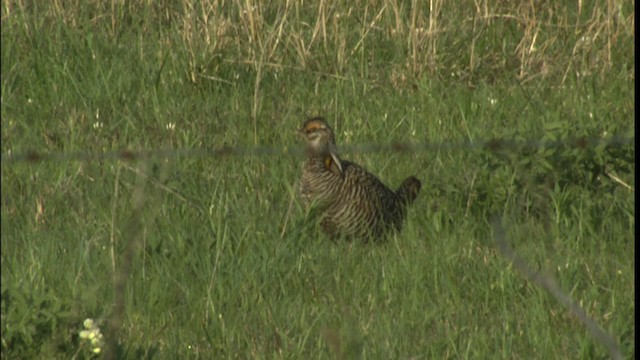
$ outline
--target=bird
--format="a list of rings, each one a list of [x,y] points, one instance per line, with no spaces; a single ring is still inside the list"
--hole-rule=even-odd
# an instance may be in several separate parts
[[[307,119],[297,133],[305,140],[306,160],[303,165],[299,191],[305,209],[315,207],[321,214],[320,224],[322,231],[335,241],[341,238],[350,240],[359,239],[365,242],[383,240],[390,231],[400,231],[407,211],[407,206],[413,203],[421,189],[421,182],[414,176],[408,176],[394,192],[374,175],[356,163],[342,159],[338,152],[335,133],[324,118],[319,116]]]

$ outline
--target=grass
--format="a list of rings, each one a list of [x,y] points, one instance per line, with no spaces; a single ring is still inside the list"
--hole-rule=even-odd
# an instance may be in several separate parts
[[[82,358],[92,356],[92,346],[78,335],[86,318],[95,319],[106,338],[100,350],[119,358],[412,358],[603,358],[608,351],[553,297],[518,272],[496,248],[490,219],[498,214],[505,224],[507,241],[533,268],[553,278],[596,321],[617,340],[625,358],[635,358],[634,302],[635,164],[634,145],[578,147],[572,139],[633,135],[635,69],[633,19],[633,2],[598,1],[570,6],[531,2],[463,2],[455,7],[441,1],[408,3],[395,1],[309,4],[300,2],[266,5],[256,2],[2,2],[1,92],[2,130],[2,358]],[[296,151],[265,155],[211,156],[75,161],[64,154],[132,149],[295,148],[295,131],[308,114],[328,117],[343,145],[479,141],[494,138],[567,142],[568,146],[553,148],[444,149],[412,152],[348,152],[343,156],[360,163],[394,187],[411,173],[425,184],[403,231],[382,244],[331,244],[306,217],[295,195],[302,158]],[[62,153],[57,161],[12,161],[10,156],[30,151]]]

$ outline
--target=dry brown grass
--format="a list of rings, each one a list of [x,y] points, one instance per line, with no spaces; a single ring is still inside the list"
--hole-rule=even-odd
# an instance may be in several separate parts
[[[378,48],[381,42],[395,45],[391,52],[401,50],[404,58],[400,77],[409,78],[426,73],[432,76],[452,68],[467,76],[490,69],[497,72],[515,65],[517,78],[522,81],[562,74],[563,81],[572,73],[579,76],[609,70],[615,61],[612,53],[621,40],[633,38],[633,13],[623,13],[624,4],[611,1],[599,1],[587,12],[580,1],[576,9],[540,1],[514,2],[476,1],[458,5],[445,4],[440,0],[433,0],[426,4],[415,0],[409,5],[395,1],[357,1],[349,5],[335,5],[322,0],[316,5],[304,5],[287,1],[284,5],[267,7],[250,1],[228,4],[218,1],[200,1],[197,12],[193,5],[186,5],[182,18],[181,35],[194,58],[201,57],[203,52],[211,54],[224,53],[236,56],[225,60],[275,68],[312,69],[341,76],[354,62],[382,51]],[[504,39],[489,39],[498,36],[502,30]],[[466,54],[451,52],[452,46]],[[466,58],[465,63],[449,60]],[[485,48],[477,47],[480,38]]]
[[[70,27],[86,26],[87,15],[91,24],[107,27],[115,38],[133,24],[141,25],[145,34],[160,33],[168,48],[184,47],[188,54],[188,79],[195,83],[202,81],[233,81],[218,75],[220,63],[246,64],[256,70],[258,89],[263,69],[313,71],[332,76],[345,76],[348,72],[365,77],[365,66],[380,67],[384,77],[397,85],[422,75],[457,78],[472,83],[478,80],[492,80],[505,74],[525,83],[534,79],[559,78],[563,84],[568,77],[604,73],[616,65],[620,52],[632,60],[631,47],[634,37],[634,7],[630,1],[600,0],[588,5],[581,0],[576,4],[557,4],[553,2],[531,0],[522,2],[477,0],[458,3],[446,3],[440,0],[402,2],[397,0],[358,1],[341,3],[323,0],[316,2],[289,1],[267,4],[251,0],[240,1],[208,0],[175,2],[165,1],[103,2],[55,1],[46,5],[23,1],[3,0],[3,18],[39,13],[54,21],[62,21]]]
[[[222,61],[250,65],[259,74],[262,68],[310,70],[342,77],[349,69],[361,67],[362,61],[374,62],[386,53],[394,59],[390,65],[395,80],[410,79],[423,74],[445,76],[451,73],[463,79],[489,79],[503,71],[514,71],[520,82],[560,75],[563,83],[570,75],[582,76],[609,71],[616,61],[616,51],[632,52],[619,47],[632,43],[634,36],[634,8],[630,1],[601,0],[587,6],[583,1],[567,5],[544,1],[467,1],[463,3],[446,3],[441,0],[403,2],[398,0],[339,3],[322,0],[316,3],[293,1],[267,5],[253,0],[237,1],[208,0],[173,2],[137,1],[133,2],[113,1],[107,2],[55,1],[43,6],[35,2],[4,0],[3,5],[3,22],[9,17],[39,13],[40,18],[63,22],[70,27],[86,26],[87,16],[90,24],[107,27],[115,38],[130,24],[138,23],[148,36],[160,32],[168,47],[184,47],[189,55],[187,72],[190,81],[226,81],[216,74],[216,65]]]

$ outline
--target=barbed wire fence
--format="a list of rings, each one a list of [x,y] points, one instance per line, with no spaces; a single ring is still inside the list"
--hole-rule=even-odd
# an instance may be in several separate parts
[[[130,274],[132,262],[140,246],[139,236],[142,212],[148,207],[148,195],[153,192],[146,185],[151,182],[158,187],[163,187],[162,182],[152,179],[147,173],[149,161],[161,159],[175,160],[183,158],[217,158],[259,156],[277,156],[303,154],[304,150],[302,146],[283,146],[231,147],[226,146],[217,148],[185,149],[130,149],[98,152],[84,151],[64,152],[41,152],[34,150],[19,152],[8,151],[1,155],[3,174],[6,167],[22,164],[31,165],[47,162],[137,161],[139,165],[127,168],[136,174],[138,180],[133,190],[132,201],[133,210],[128,222],[123,227],[122,237],[125,247],[118,264],[116,262],[115,246],[112,242],[114,301],[112,312],[106,320],[107,326],[105,349],[105,359],[114,359],[120,357],[121,351],[118,342],[118,335],[123,321],[125,308],[124,303],[127,279]],[[599,147],[611,148],[635,147],[635,136],[612,135],[605,137],[571,137],[560,140],[547,140],[531,139],[517,140],[500,138],[472,141],[462,141],[403,143],[341,145],[341,153],[352,154],[381,153],[418,153],[442,151],[460,151],[481,150],[496,154],[506,151],[554,149],[578,149],[587,150]],[[622,353],[613,336],[609,334],[560,288],[552,276],[534,270],[520,258],[507,242],[502,218],[494,216],[491,223],[495,245],[501,255],[529,280],[547,291],[585,326],[593,338],[606,348],[612,359],[622,359]],[[630,191],[634,191],[634,187],[613,174],[607,174],[614,181]],[[188,201],[178,193],[168,188],[164,188],[184,201]],[[166,171],[161,174],[161,178],[166,178]],[[156,211],[151,211],[151,217],[155,216]]]
[[[2,154],[1,158],[3,165],[8,165],[21,162],[32,163],[55,161],[95,161],[118,160],[138,160],[219,157],[250,156],[268,156],[301,154],[304,150],[303,146],[283,147],[268,146],[246,147],[241,146],[233,147],[226,146],[212,149],[144,149],[138,150],[130,149],[99,152],[80,151],[70,152],[40,152],[33,150],[16,153],[10,151]],[[500,138],[472,141],[462,141],[402,143],[341,145],[340,153],[411,153],[437,151],[449,151],[483,149],[496,152],[503,150],[530,150],[556,148],[587,149],[600,146],[611,147],[621,147],[635,144],[635,136],[612,135],[607,137],[589,137],[585,136],[575,137],[559,140],[545,140],[533,139],[517,140]]]
[[[608,351],[611,358],[615,360],[619,360],[623,359],[621,350],[612,335],[608,334],[596,321],[589,317],[582,307],[576,302],[558,285],[553,276],[536,271],[514,252],[508,243],[506,237],[506,231],[503,226],[503,218],[496,216],[491,220],[494,240],[502,256],[507,260],[530,281],[548,292],[586,327],[591,336],[603,345]]]

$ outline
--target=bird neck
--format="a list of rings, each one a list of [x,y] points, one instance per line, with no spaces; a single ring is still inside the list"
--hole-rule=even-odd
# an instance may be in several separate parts
[[[308,161],[309,164],[317,168],[321,168],[323,171],[327,171],[333,173],[337,175],[344,176],[343,162],[336,153],[326,152],[328,153],[310,155]]]

